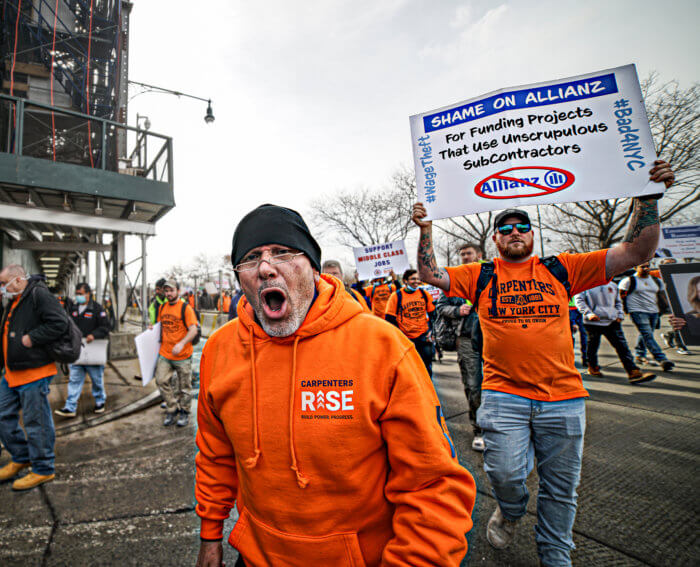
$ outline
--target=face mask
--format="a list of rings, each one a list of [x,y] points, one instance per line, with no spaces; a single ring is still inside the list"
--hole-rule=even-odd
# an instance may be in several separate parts
[[[411,293],[415,292],[417,288],[414,288],[406,284],[405,287],[408,292]]]
[[[13,299],[22,293],[21,291],[15,292],[8,292],[7,287],[16,280],[20,280],[24,278],[21,278],[18,277],[11,280],[4,285],[0,285],[0,294],[5,298],[9,300]]]
[[[85,304],[87,301],[87,297],[84,295],[77,295],[75,299],[75,302],[78,304]]]

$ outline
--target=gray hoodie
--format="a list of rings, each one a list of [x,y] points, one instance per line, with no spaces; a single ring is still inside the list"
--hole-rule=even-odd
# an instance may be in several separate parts
[[[587,290],[575,296],[575,304],[580,313],[583,315],[584,323],[587,325],[608,326],[617,319],[624,319],[624,314],[623,307],[618,288],[615,283],[611,282],[610,283]],[[590,314],[596,314],[600,319],[599,321],[591,321],[586,317]]]

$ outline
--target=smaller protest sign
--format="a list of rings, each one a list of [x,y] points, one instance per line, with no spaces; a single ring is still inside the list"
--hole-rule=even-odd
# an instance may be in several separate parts
[[[392,271],[399,274],[409,268],[409,263],[403,239],[391,242],[363,247],[353,247],[354,256],[359,279],[366,280],[383,277],[387,275]]]
[[[700,257],[700,225],[684,225],[686,226],[666,227],[662,227],[661,232],[661,238],[659,244],[659,249],[667,250],[672,257],[681,258],[695,258]]]
[[[659,267],[667,292],[674,316],[685,319],[685,324],[680,332],[685,344],[691,346],[700,346],[700,263],[688,263],[664,264]]]

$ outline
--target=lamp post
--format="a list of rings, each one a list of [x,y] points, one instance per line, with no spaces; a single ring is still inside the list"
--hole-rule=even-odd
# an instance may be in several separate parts
[[[186,97],[205,102],[207,102],[207,106],[206,113],[203,120],[208,124],[212,123],[215,119],[212,108],[211,99],[204,98],[189,94],[157,86],[135,81],[129,80],[128,83],[142,87],[147,90],[137,94],[142,94],[146,92],[152,92],[170,94],[180,97]],[[139,95],[134,95],[134,97]]]

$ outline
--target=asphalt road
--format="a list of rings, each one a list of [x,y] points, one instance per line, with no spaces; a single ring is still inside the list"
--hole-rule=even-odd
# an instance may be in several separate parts
[[[56,481],[26,493],[12,493],[9,483],[0,484],[0,565],[67,565],[134,565],[193,566],[198,550],[198,519],[194,513],[193,479],[194,463],[194,425],[183,429],[161,427],[162,409],[154,407],[136,414],[57,438]],[[574,537],[577,547],[573,557],[575,565],[700,565],[698,538],[700,436],[698,430],[700,387],[698,369],[700,349],[692,356],[669,355],[678,364],[677,370],[643,386],[629,386],[611,348],[604,344],[601,360],[606,377],[584,380],[591,396],[587,404],[587,433]],[[437,388],[460,459],[477,480],[478,494],[466,565],[537,566],[534,540],[536,471],[527,482],[533,497],[511,548],[497,552],[485,541],[485,525],[495,505],[484,473],[481,455],[470,450],[472,436],[454,354],[448,354],[444,363],[436,364]],[[231,567],[235,562],[236,552],[226,545],[226,562]],[[0,465],[8,461],[7,452],[2,453]],[[628,339],[636,334],[626,326]]]

